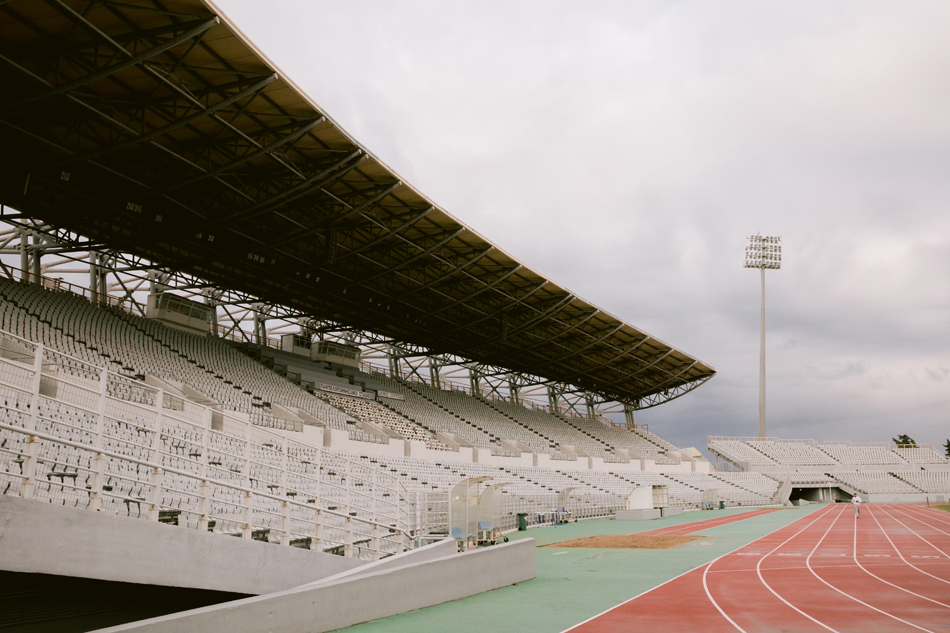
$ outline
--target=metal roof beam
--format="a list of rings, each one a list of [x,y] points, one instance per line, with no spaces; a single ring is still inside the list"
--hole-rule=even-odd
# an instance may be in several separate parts
[[[187,31],[155,47],[124,61],[63,84],[39,94],[24,98],[4,106],[4,109],[11,109],[62,94],[81,87],[141,63],[205,32],[221,22],[216,16],[208,20],[200,21],[180,25],[181,29],[194,24],[194,26]]]
[[[259,81],[231,96],[215,104],[183,118],[135,138],[90,152],[73,156],[57,162],[50,166],[60,166],[105,155],[167,134],[198,120],[212,115],[218,111],[246,97],[259,91],[278,78],[275,73]]]
[[[434,206],[430,206],[405,222],[399,226],[387,231],[356,249],[337,257],[337,263],[350,256],[357,254],[379,243],[387,238],[395,236],[409,228],[436,210]]]
[[[153,191],[151,195],[157,195],[188,186],[218,175],[223,172],[228,171],[257,158],[301,137],[318,125],[326,120],[324,116],[311,121],[295,131],[259,149],[202,174]]]
[[[294,186],[249,207],[205,224],[200,230],[211,230],[221,226],[244,221],[257,217],[272,209],[288,203],[341,177],[356,167],[369,157],[361,149],[357,149],[346,157]]]
[[[467,230],[465,226],[454,231],[449,232],[446,236],[431,246],[425,249],[413,256],[403,261],[398,265],[394,267],[388,267],[384,270],[365,278],[354,280],[347,288],[347,289],[364,284],[384,275],[395,272],[406,267],[413,262],[437,250],[450,242]]]
[[[563,363],[565,361],[584,352],[594,346],[607,340],[623,328],[624,323],[620,323],[608,332],[596,338],[583,347],[577,350],[571,352],[554,360],[550,360],[540,364],[539,367],[545,367],[550,365]],[[634,349],[650,338],[646,336],[637,343]]]
[[[441,307],[428,313],[428,316],[432,316],[463,303],[467,302],[484,292],[492,289],[522,269],[522,265],[518,264],[507,271],[500,277],[488,283],[461,299],[456,300],[451,303]],[[448,331],[447,334],[451,334],[459,328]]]
[[[567,295],[553,305],[531,319],[527,322],[517,327],[513,330],[505,333],[500,337],[486,341],[486,343],[492,343],[509,338],[528,329],[547,316],[552,315],[559,311],[576,298],[573,294],[568,293]]]
[[[598,389],[604,389],[623,382],[629,381],[668,357],[675,350],[671,348],[664,353],[657,356],[650,362],[633,373],[627,374],[617,379],[603,383],[598,384]],[[591,369],[579,374],[575,374],[572,378],[586,375],[598,369],[602,369],[603,365],[596,368]],[[612,362],[619,359],[618,357],[608,362]]]
[[[494,249],[493,245],[478,252],[475,256],[470,258],[464,263],[453,268],[448,272],[431,281],[410,290],[402,294],[392,298],[392,301],[401,301],[410,296],[438,284],[456,274],[465,270],[483,258]]]
[[[492,319],[514,307],[533,295],[547,285],[550,282],[547,280],[543,280],[532,288],[525,294],[518,298],[514,299],[514,303],[507,303],[500,308],[474,321],[457,326],[447,332],[447,334],[451,334],[457,331],[470,328],[483,322]]]
[[[402,181],[398,181],[388,187],[365,202],[351,209],[343,216],[335,220],[337,222],[368,209],[380,201],[401,185]],[[294,234],[292,234],[272,244],[273,249],[318,233],[323,233],[325,227],[319,226]]]

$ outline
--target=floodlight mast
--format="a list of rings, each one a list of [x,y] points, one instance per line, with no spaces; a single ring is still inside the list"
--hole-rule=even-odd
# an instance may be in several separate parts
[[[760,373],[759,396],[759,438],[766,438],[766,385],[765,326],[765,270],[770,269],[777,270],[781,268],[781,236],[764,236],[757,234],[748,237],[749,244],[746,248],[744,267],[759,269],[761,274],[761,309],[760,332]]]

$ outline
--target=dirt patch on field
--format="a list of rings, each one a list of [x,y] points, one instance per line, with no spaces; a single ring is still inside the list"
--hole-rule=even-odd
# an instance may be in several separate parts
[[[648,535],[633,534],[629,535],[601,535],[568,541],[544,546],[550,548],[607,548],[630,549],[666,549],[678,547],[690,542],[706,538],[701,536],[685,535]]]

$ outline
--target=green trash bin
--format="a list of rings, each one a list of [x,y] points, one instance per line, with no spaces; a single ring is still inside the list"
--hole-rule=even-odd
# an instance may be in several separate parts
[[[527,531],[527,513],[517,513],[518,525],[518,531]]]
[[[719,503],[719,509],[725,509],[725,504],[724,500],[720,500]]]

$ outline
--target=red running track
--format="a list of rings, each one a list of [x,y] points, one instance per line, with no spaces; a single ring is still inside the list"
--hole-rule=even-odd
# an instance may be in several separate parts
[[[778,511],[778,509],[764,509],[741,513],[669,527],[656,529],[650,531],[637,533],[637,535],[683,535],[690,534],[723,525]]]
[[[826,507],[570,629],[574,633],[608,633],[638,630],[649,631],[758,632],[762,631],[859,632],[950,631],[950,517],[920,507],[894,504],[865,504],[858,520],[849,504]]]

